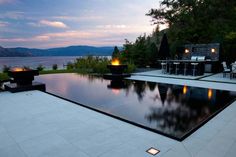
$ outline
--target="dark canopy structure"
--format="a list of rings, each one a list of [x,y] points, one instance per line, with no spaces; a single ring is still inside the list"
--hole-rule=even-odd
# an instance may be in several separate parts
[[[158,58],[163,60],[166,59],[170,58],[171,57],[170,52],[168,41],[166,33],[165,32],[162,38],[159,50],[158,57]]]

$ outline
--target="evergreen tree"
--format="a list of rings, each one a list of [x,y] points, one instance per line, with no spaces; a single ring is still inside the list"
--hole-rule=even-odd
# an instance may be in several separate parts
[[[170,53],[168,41],[166,33],[163,35],[163,37],[161,41],[159,52],[158,55],[159,53],[159,58],[161,59],[165,59],[170,58]]]
[[[156,65],[158,58],[158,49],[155,43],[152,42],[149,49],[150,49],[150,57],[149,61],[151,66],[156,66]]]
[[[112,58],[119,58],[120,52],[117,46],[115,46],[112,54]]]

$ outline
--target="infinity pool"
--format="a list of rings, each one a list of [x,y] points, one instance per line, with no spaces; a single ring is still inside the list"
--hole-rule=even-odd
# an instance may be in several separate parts
[[[138,126],[164,135],[180,141],[187,137],[189,135],[217,113],[223,109],[235,99],[236,93],[234,92],[193,87],[170,84],[157,83],[140,81],[123,81],[115,82],[95,77],[76,74],[51,74],[49,75],[42,75],[36,78],[36,80],[45,83],[47,92],[78,103],[100,111],[104,113]]]

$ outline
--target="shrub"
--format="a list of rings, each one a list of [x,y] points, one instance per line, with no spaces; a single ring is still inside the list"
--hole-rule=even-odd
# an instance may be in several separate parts
[[[135,64],[131,63],[128,64],[128,70],[127,68],[125,72],[130,73],[135,72],[136,68]]]
[[[5,65],[4,64],[2,71],[3,69],[3,73],[7,73],[10,69],[12,67]]]
[[[104,60],[97,62],[97,63],[93,68],[93,72],[95,73],[102,74],[110,72],[109,71],[107,67],[107,64],[109,64],[105,61]]]
[[[2,81],[9,79],[9,75],[8,77],[7,73],[0,73],[0,81],[1,81],[4,80]],[[1,86],[1,82],[0,84]]]
[[[72,62],[68,62],[67,65],[67,70],[73,70],[74,68],[74,64]]]
[[[30,69],[30,67],[28,66],[23,66],[23,69]]]
[[[44,68],[42,64],[40,64],[37,68],[38,71],[43,71],[45,67]]]
[[[57,70],[58,69],[58,65],[57,64],[53,64],[52,67],[53,70]]]
[[[77,58],[75,63],[74,64],[75,68],[79,71],[85,73],[92,73],[103,74],[107,72],[108,72],[107,65],[108,63],[109,65],[109,60],[106,58],[102,58],[91,56],[86,56],[88,57],[78,58]]]

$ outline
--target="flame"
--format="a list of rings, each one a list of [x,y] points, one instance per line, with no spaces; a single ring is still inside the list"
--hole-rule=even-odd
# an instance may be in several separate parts
[[[11,70],[15,72],[25,71],[25,69],[24,68],[16,67]]]
[[[113,59],[111,63],[111,64],[116,66],[120,65],[120,61],[117,59]]]
[[[208,98],[210,101],[211,97],[212,99],[213,93],[212,89],[208,89]]]
[[[187,90],[187,86],[184,86],[183,89],[183,94],[186,94],[188,89]]]

